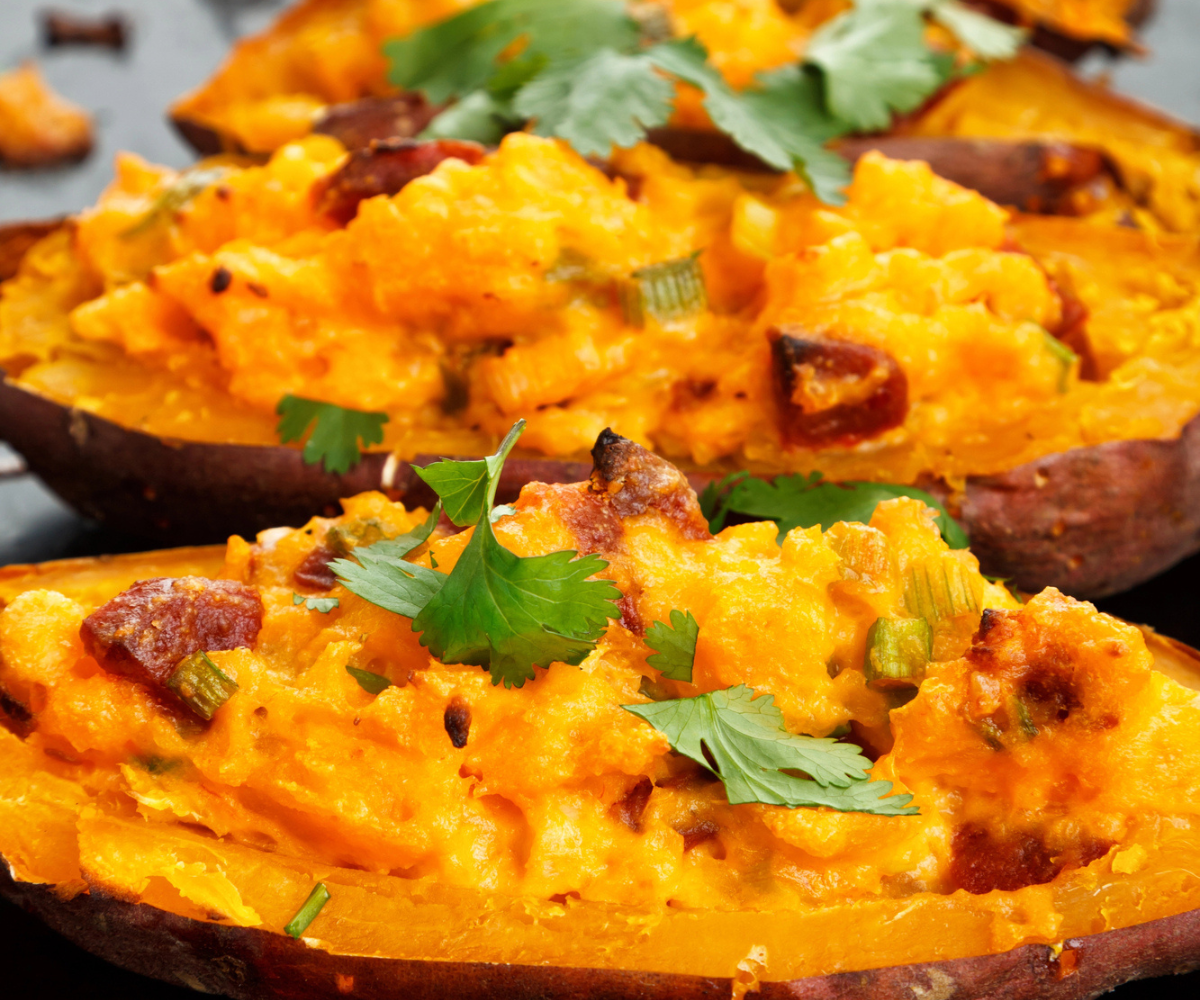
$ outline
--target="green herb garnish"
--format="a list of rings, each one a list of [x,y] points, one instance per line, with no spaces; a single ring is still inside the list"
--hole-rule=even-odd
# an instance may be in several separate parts
[[[385,676],[348,665],[344,668],[356,681],[362,689],[373,695],[377,695],[387,688],[392,686],[392,682]]]
[[[691,682],[699,626],[691,612],[684,613],[673,608],[669,615],[670,625],[656,621],[646,630],[644,638],[646,644],[657,652],[647,658],[646,662],[657,669],[665,677],[672,680]]]
[[[588,579],[609,565],[595,554],[580,558],[575,551],[562,551],[534,557],[519,557],[502,546],[493,531],[490,515],[504,460],[525,426],[519,420],[494,456],[471,462],[442,461],[417,471],[437,491],[450,519],[475,531],[449,575],[402,560],[388,541],[353,551],[357,564],[345,559],[330,564],[346,588],[377,605],[413,619],[412,630],[421,633],[421,643],[444,663],[464,663],[487,667],[495,684],[519,687],[534,676],[533,667],[559,662],[579,664],[594,647],[609,618],[620,617],[614,603],[622,595],[609,581]]]
[[[708,303],[706,286],[697,253],[684,258],[651,265],[635,270],[629,279],[620,284],[619,293],[624,319],[630,326],[643,327],[647,314],[660,323],[683,318],[703,311]]]
[[[293,593],[293,606],[304,604],[307,610],[323,613],[328,613],[339,606],[339,598],[334,598],[306,597],[297,593]]]
[[[1060,364],[1060,372],[1057,389],[1060,394],[1068,391],[1070,380],[1070,374],[1079,360],[1079,355],[1068,346],[1048,331],[1043,330],[1044,342],[1047,349],[1050,353]]]
[[[822,144],[851,130],[886,128],[893,112],[912,110],[947,81],[954,59],[931,49],[923,39],[926,13],[949,28],[982,59],[1011,57],[1022,35],[950,0],[859,0],[856,7],[833,18],[812,37],[806,62],[759,75],[754,85],[738,93],[709,62],[707,50],[694,38],[663,41],[630,16],[620,0],[491,0],[446,20],[384,44],[392,85],[423,92],[433,103],[456,102],[431,122],[423,137],[473,139],[490,144],[529,121],[536,134],[563,138],[584,155],[608,155],[613,147],[628,148],[645,138],[647,130],[665,124],[671,113],[678,81],[689,83],[704,92],[704,106],[715,126],[742,148],[778,170],[796,170],[823,200],[836,201],[849,176],[848,164]]]
[[[303,448],[303,461],[308,464],[323,463],[325,471],[335,474],[344,474],[361,460],[360,441],[364,447],[383,442],[383,425],[390,421],[386,413],[360,411],[289,394],[278,402],[276,411],[281,417],[276,430],[282,443],[301,440],[312,425],[312,432]]]
[[[673,748],[720,777],[731,805],[754,802],[791,807],[824,806],[845,812],[863,812],[892,816],[917,814],[917,808],[909,806],[911,794],[885,797],[893,786],[887,781],[868,782],[870,763],[855,744],[789,733],[771,695],[757,696],[753,688],[741,685],[692,698],[621,706],[650,723],[667,738]]]
[[[289,923],[284,928],[285,933],[298,939],[318,915],[331,896],[324,883],[318,883],[314,888],[300,909]]]
[[[838,483],[826,480],[819,471],[806,476],[799,474],[779,476],[772,483],[741,473],[735,473],[707,486],[700,497],[701,507],[714,533],[722,529],[730,513],[777,521],[780,541],[792,528],[819,525],[824,531],[841,520],[868,523],[879,501],[905,496],[920,500],[938,512],[936,522],[943,538],[952,549],[969,547],[969,537],[936,497],[915,487],[897,484],[854,481]]]

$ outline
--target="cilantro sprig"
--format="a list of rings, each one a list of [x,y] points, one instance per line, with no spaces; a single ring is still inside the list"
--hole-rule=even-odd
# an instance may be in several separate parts
[[[893,785],[886,781],[867,781],[870,764],[857,745],[790,733],[771,695],[759,695],[745,684],[691,698],[621,706],[646,721],[666,736],[672,748],[709,770],[722,780],[730,804],[759,803],[791,807],[823,806],[846,812],[863,812],[887,816],[915,815],[919,810],[909,805],[912,795],[889,795]]]
[[[528,121],[536,134],[566,139],[583,155],[608,155],[612,147],[631,147],[669,119],[679,82],[700,88],[712,123],[742,148],[777,169],[797,171],[823,200],[836,201],[849,176],[849,166],[823,143],[853,130],[886,128],[893,112],[911,111],[945,83],[953,67],[953,57],[934,51],[925,41],[925,16],[942,23],[981,59],[1011,58],[1023,34],[967,9],[955,0],[858,0],[855,7],[830,20],[812,37],[805,62],[760,75],[750,87],[736,92],[709,62],[707,50],[694,38],[660,41],[647,35],[619,0],[490,0],[446,20],[385,43],[391,84],[423,93],[434,103],[454,102],[429,124],[425,137],[472,139],[490,144]]]
[[[525,426],[519,420],[494,455],[473,462],[441,461],[419,471],[423,479],[433,487],[452,522],[475,530],[449,575],[406,560],[417,546],[405,549],[398,539],[355,549],[354,559],[331,562],[331,567],[346,588],[374,604],[410,618],[422,644],[444,663],[472,664],[489,669],[494,684],[520,687],[535,676],[533,668],[560,662],[579,664],[595,646],[610,618],[620,617],[615,603],[622,593],[607,580],[591,579],[608,565],[596,555],[580,556],[571,550],[520,558],[497,540],[490,517],[504,461]]]
[[[655,654],[647,657],[646,662],[657,669],[665,678],[691,683],[699,625],[690,611],[685,613],[673,608],[669,614],[670,624],[656,621],[645,631],[644,640],[647,646],[655,650]]]
[[[383,425],[390,421],[386,413],[361,411],[289,394],[278,402],[276,412],[281,418],[276,429],[282,443],[301,440],[312,429],[301,453],[306,464],[322,463],[326,472],[343,475],[361,460],[360,442],[365,447],[383,442]]]
[[[836,482],[825,480],[821,473],[784,475],[769,483],[740,471],[708,485],[699,497],[702,510],[714,533],[723,528],[730,514],[776,521],[780,540],[793,528],[819,525],[824,531],[841,520],[868,523],[879,501],[905,496],[918,499],[938,512],[936,521],[943,538],[951,548],[968,548],[969,539],[965,531],[934,496],[916,487],[897,484],[856,481]]]

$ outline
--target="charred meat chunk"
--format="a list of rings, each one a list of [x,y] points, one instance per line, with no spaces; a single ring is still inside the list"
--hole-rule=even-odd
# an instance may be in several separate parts
[[[254,646],[262,624],[263,606],[258,591],[234,581],[186,577],[142,580],[85,618],[79,632],[85,649],[105,670],[135,680],[163,694],[169,693],[168,682],[182,660],[192,654]]]
[[[594,464],[590,488],[592,492],[608,499],[616,513],[622,518],[641,514],[651,508],[658,509],[677,524],[684,535],[697,540],[711,537],[706,520],[701,512],[696,495],[686,477],[670,462],[606,428],[599,436],[592,450]]]
[[[996,889],[1011,891],[1052,881],[1063,867],[1051,854],[1041,837],[1032,832],[1021,832],[999,837],[988,830],[975,824],[966,824],[955,833],[952,843],[952,857],[949,874],[952,885],[973,894],[983,894]]]
[[[309,552],[293,572],[293,580],[298,586],[325,591],[332,589],[338,582],[330,566],[331,562],[338,558],[338,554],[331,548],[323,544],[317,546]]]
[[[443,720],[445,729],[453,746],[457,749],[462,749],[467,745],[471,721],[471,715],[470,708],[462,698],[454,697],[445,710]]]
[[[876,347],[814,335],[796,326],[771,330],[782,434],[790,444],[809,448],[848,447],[902,424],[908,413],[907,377],[893,357]]]
[[[42,15],[43,40],[47,47],[69,46],[73,45],[106,47],[116,51],[124,50],[129,36],[129,29],[124,17],[116,13],[93,17],[51,9]]]
[[[375,141],[415,138],[443,110],[443,106],[431,104],[419,93],[408,92],[389,96],[364,98],[359,100],[330,106],[313,127],[313,132],[336,138],[349,151],[366,149]]]
[[[653,790],[653,784],[649,778],[643,776],[622,799],[613,804],[610,810],[612,816],[635,833],[641,832],[641,820]]]
[[[354,218],[362,201],[380,195],[394,196],[414,179],[429,174],[444,160],[454,158],[473,164],[480,162],[486,150],[476,143],[456,140],[438,140],[423,142],[410,139],[374,140],[367,148],[354,150],[340,168],[315,186],[314,199],[317,210],[342,226]]]

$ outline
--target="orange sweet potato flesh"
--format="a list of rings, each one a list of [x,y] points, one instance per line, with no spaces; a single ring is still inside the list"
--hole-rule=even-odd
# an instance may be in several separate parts
[[[987,893],[885,894],[795,910],[756,911],[644,908],[585,900],[534,900],[333,865],[215,837],[186,824],[155,821],[108,807],[80,813],[72,763],[0,732],[6,766],[0,778],[0,832],[9,869],[0,875],[0,892],[89,950],[134,971],[231,997],[483,997],[739,997],[755,989],[764,997],[863,998],[922,995],[921,991],[1030,1000],[1091,997],[1131,978],[1184,971],[1200,964],[1200,882],[1194,877],[1197,831],[1186,819],[1162,826],[1146,846],[1113,853],[1044,884]],[[55,589],[89,609],[103,603],[136,579],[166,574],[233,573],[249,547],[240,543],[222,568],[218,550],[190,550],[7,569],[0,577],[0,600],[7,605],[33,590]],[[664,502],[685,487],[649,458],[622,459],[611,441],[598,462],[610,487],[622,479],[633,492],[623,521],[629,531],[666,530],[671,538],[686,538],[675,504]],[[1157,671],[1200,690],[1200,656],[1181,645],[1145,632]],[[1026,668],[1005,658],[1010,625],[1025,615],[1011,602],[976,638],[976,649],[990,648],[1002,671]],[[257,572],[274,572],[273,561],[288,565],[315,541],[300,531],[260,542]],[[279,932],[319,879],[333,897],[299,942]],[[1098,641],[1077,680],[1090,685],[1103,657],[1124,655]],[[1065,740],[1091,740],[1085,711],[1075,728],[1063,727],[1046,753]],[[526,505],[569,493],[548,488],[530,492]],[[132,892],[128,876],[138,871],[161,871]],[[945,745],[928,748],[948,755],[964,752],[949,732]],[[1069,612],[1085,628],[1095,613]],[[1123,629],[1123,642],[1136,642],[1136,633]],[[982,744],[965,752],[991,754]],[[1034,743],[1013,753],[1037,753]]]

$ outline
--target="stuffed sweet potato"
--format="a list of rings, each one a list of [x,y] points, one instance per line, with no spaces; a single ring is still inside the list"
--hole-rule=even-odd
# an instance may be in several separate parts
[[[0,298],[0,430],[48,482],[84,511],[133,529],[204,541],[333,508],[339,495],[381,486],[400,495],[419,483],[407,463],[422,454],[483,455],[516,415],[529,420],[521,457],[552,462],[511,481],[574,481],[590,443],[606,423],[711,476],[746,467],[763,475],[821,470],[828,478],[927,485],[960,513],[990,572],[1086,595],[1114,591],[1148,577],[1194,548],[1198,532],[1192,421],[1200,407],[1192,333],[1200,263],[1192,240],[1068,218],[1016,216],[912,163],[862,157],[844,208],[823,205],[792,179],[680,166],[647,145],[617,156],[607,174],[554,141],[516,133],[493,153],[441,143],[399,146],[348,157],[334,140],[318,136],[284,148],[262,167],[219,163],[179,176],[126,157],[102,203],[33,248]],[[308,435],[304,452],[279,443]],[[360,447],[384,446],[353,465]],[[1142,532],[1124,527],[1135,510]]]
[[[170,115],[181,132],[201,153],[238,152],[268,153],[316,128],[342,134],[347,120],[411,137],[427,125],[435,110],[418,100],[385,101],[396,92],[387,82],[388,63],[380,51],[385,42],[449,17],[474,3],[361,0],[307,0],[291,8],[266,32],[238,43],[222,68],[200,88],[175,102]],[[650,35],[696,36],[713,54],[714,63],[734,86],[746,86],[757,72],[772,70],[796,60],[816,31],[851,5],[827,0],[738,0],[734,3],[714,3],[707,0],[667,0],[661,3],[630,4]],[[1131,25],[1146,18],[1152,3],[1129,0],[999,0],[971,5],[1005,20],[1036,27],[1032,42],[1064,56],[1076,57],[1095,41],[1122,48],[1131,44]],[[704,116],[697,102],[685,102],[684,121]],[[937,31],[939,42],[946,42],[945,30]],[[366,101],[352,114],[353,104]]]
[[[208,549],[6,571],[0,582],[0,849],[9,870],[0,890],[89,949],[151,976],[231,996],[626,997],[952,995],[1089,997],[1131,978],[1192,968],[1200,961],[1195,790],[1199,754],[1195,660],[1167,643],[1158,662],[1140,632],[1050,589],[1022,605],[941,540],[929,509],[907,497],[880,504],[871,523],[794,530],[779,544],[773,523],[737,525],[712,537],[682,474],[635,444],[605,433],[588,483],[527,486],[512,509],[489,507],[503,451],[485,466],[447,463],[426,470],[460,535],[375,493],[348,500],[344,515]]]

